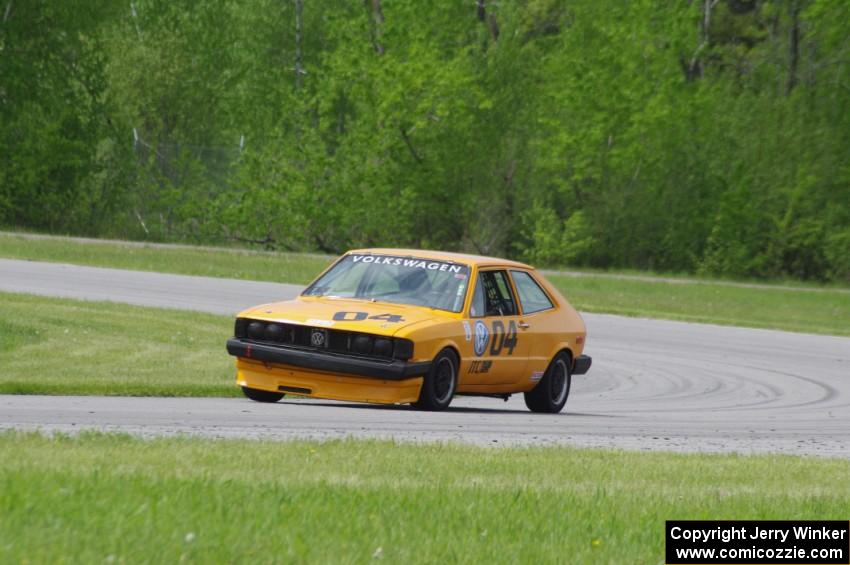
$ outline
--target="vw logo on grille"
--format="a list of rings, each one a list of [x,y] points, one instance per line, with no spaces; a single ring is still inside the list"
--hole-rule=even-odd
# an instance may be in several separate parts
[[[313,329],[311,332],[311,343],[313,347],[325,347],[326,343],[326,330],[318,329]]]

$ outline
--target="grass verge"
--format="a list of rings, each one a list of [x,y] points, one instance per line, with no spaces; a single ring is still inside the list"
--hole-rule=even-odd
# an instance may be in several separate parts
[[[633,453],[562,448],[494,449],[455,445],[401,445],[375,441],[291,442],[282,443],[188,439],[142,440],[120,435],[88,434],[72,437],[7,432],[0,435],[0,562],[139,562],[166,563],[301,562],[342,563],[391,562],[662,563],[665,519],[845,519],[850,502],[850,461],[770,456],[686,455]]]
[[[593,312],[837,335],[850,335],[850,293],[846,289],[824,288],[798,289],[736,286],[724,281],[712,282],[701,280],[691,284],[612,278],[610,274],[588,275],[580,277],[550,275],[550,279],[579,310]],[[194,248],[186,246],[147,246],[136,243],[83,243],[61,238],[27,239],[23,236],[0,235],[0,257],[61,262],[85,265],[219,277],[305,284],[328,265],[333,258],[306,254],[257,252],[219,248]]]
[[[232,333],[232,320],[228,317],[181,311],[0,293],[0,394],[80,394],[166,396],[228,396],[241,394],[235,386],[233,365],[225,350],[224,340]]]
[[[196,247],[177,245],[141,244],[133,242],[79,242],[64,238],[30,239],[24,234],[20,236],[0,235],[0,257],[4,258],[66,263],[102,267],[215,277],[301,284],[307,284],[320,272],[330,264],[334,257],[299,253],[280,253],[239,249]]]
[[[761,289],[708,284],[674,284],[605,278],[550,276],[549,280],[581,311],[684,321],[834,335],[850,336],[850,293],[838,290],[808,291],[777,288]]]

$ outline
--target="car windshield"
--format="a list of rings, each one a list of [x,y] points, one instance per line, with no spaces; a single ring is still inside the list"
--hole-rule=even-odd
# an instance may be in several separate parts
[[[394,303],[416,305],[454,312],[461,312],[469,278],[469,267],[461,264],[416,257],[368,254],[351,254],[345,256],[303,292],[303,296],[324,296],[344,298],[371,299]]]

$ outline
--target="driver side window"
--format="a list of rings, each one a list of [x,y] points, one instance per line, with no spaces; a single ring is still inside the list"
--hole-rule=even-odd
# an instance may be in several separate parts
[[[517,311],[516,304],[508,282],[506,271],[482,271],[478,276],[470,310],[470,317],[499,316],[509,316],[516,315]]]

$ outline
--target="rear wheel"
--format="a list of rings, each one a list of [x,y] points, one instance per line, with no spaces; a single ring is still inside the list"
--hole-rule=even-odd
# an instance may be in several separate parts
[[[428,374],[424,377],[419,399],[412,405],[422,410],[438,411],[447,408],[451,402],[457,386],[458,362],[456,354],[450,349],[446,348],[439,353],[434,360]]]
[[[275,403],[282,399],[285,395],[281,393],[249,388],[242,386],[242,390],[245,396],[253,401],[267,403]]]
[[[541,413],[557,413],[561,411],[567,400],[571,385],[571,356],[565,352],[560,352],[551,362],[543,377],[534,389],[524,394],[526,405],[531,411]]]

